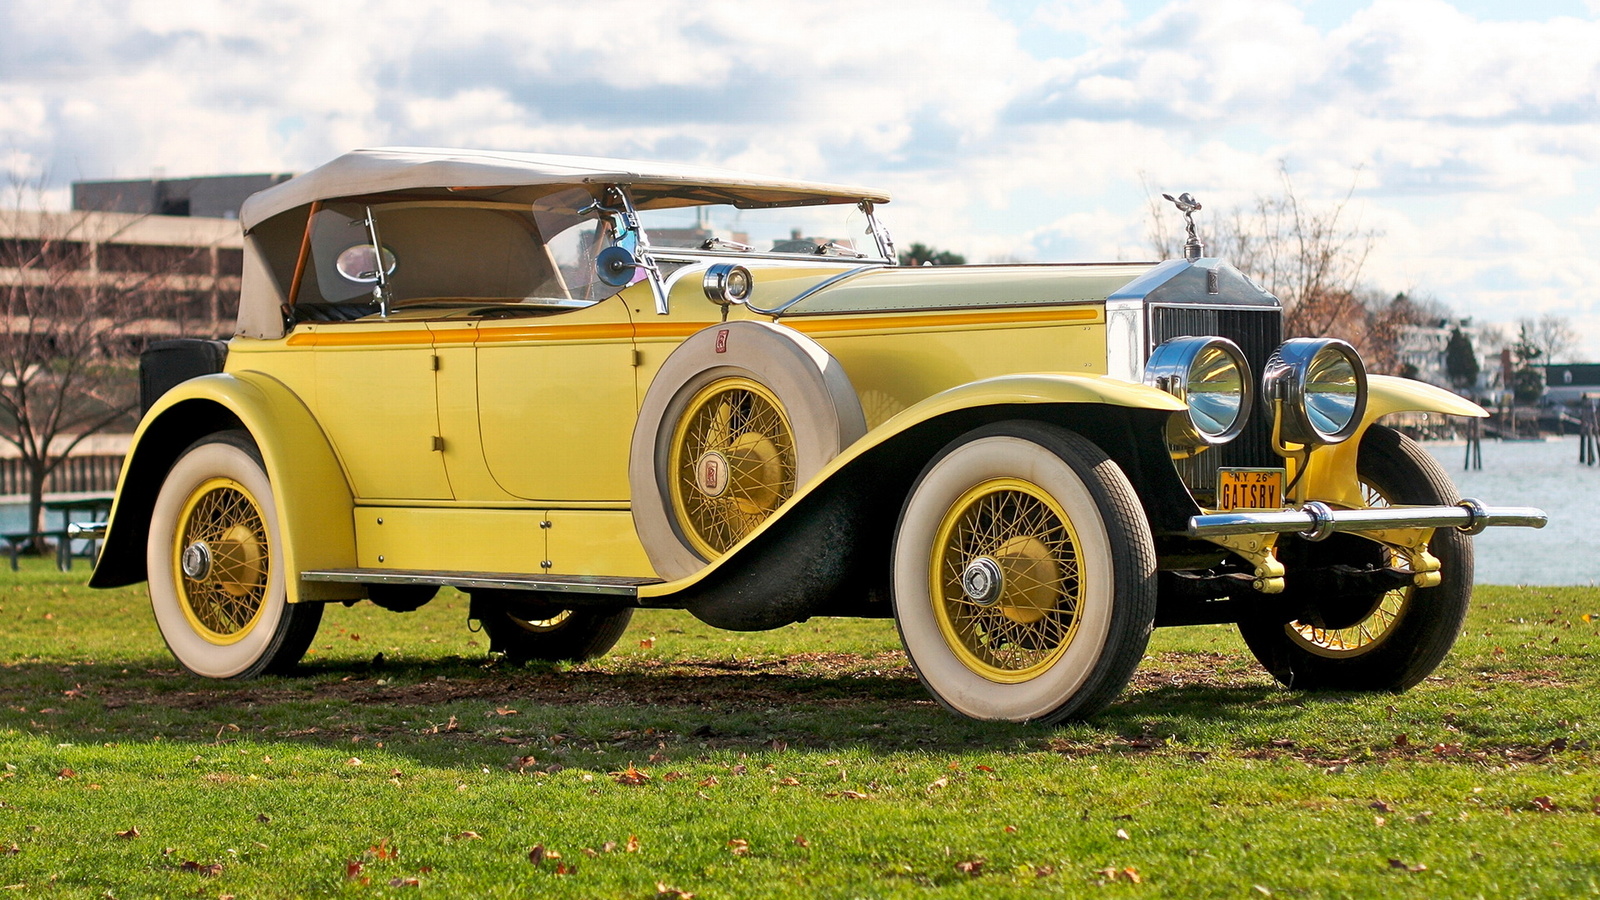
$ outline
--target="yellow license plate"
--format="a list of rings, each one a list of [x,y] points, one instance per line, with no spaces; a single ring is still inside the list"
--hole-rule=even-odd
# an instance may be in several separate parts
[[[1285,468],[1225,468],[1218,469],[1217,508],[1224,510],[1276,510],[1282,508]]]

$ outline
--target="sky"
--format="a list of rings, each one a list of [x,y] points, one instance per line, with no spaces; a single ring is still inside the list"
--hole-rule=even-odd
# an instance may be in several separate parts
[[[434,0],[6,0],[0,7],[0,167],[12,182],[43,180],[49,202],[64,206],[71,180],[304,171],[352,148],[391,145],[470,147],[660,159],[887,188],[896,198],[882,213],[901,246],[917,241],[985,260],[1070,261],[1149,258],[1150,193],[1192,191],[1205,205],[1198,223],[1279,191],[1286,171],[1301,201],[1324,211],[1348,196],[1343,222],[1376,236],[1362,276],[1372,289],[1429,296],[1482,323],[1548,314],[1568,317],[1584,338],[1577,357],[1600,362],[1600,0],[1026,0],[885,2],[824,0],[798,2]]]

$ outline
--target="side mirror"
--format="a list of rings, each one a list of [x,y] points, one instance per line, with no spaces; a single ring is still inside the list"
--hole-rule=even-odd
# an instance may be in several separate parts
[[[640,264],[628,250],[621,246],[611,246],[601,251],[596,257],[595,261],[597,277],[606,284],[615,287],[627,286],[633,281],[634,275]]]

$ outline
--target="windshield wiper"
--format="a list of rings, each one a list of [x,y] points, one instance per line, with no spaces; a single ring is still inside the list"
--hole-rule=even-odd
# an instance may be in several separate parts
[[[859,259],[866,258],[867,254],[841,245],[831,240],[817,246],[813,253],[822,256],[836,256]]]
[[[699,249],[704,250],[729,250],[739,252],[749,252],[752,248],[751,246],[735,241],[713,236],[706,239],[700,244]]]

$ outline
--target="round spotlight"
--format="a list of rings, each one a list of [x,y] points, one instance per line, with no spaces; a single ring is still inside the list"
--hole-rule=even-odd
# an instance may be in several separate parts
[[[1337,339],[1299,338],[1284,342],[1269,359],[1263,374],[1263,396],[1281,402],[1280,440],[1304,445],[1340,443],[1353,435],[1361,423],[1367,399],[1367,381],[1364,365],[1358,353],[1350,344]]]
[[[753,287],[753,279],[749,270],[742,266],[734,264],[717,264],[709,267],[703,281],[703,288],[708,298],[713,302],[723,306],[747,302]]]
[[[1177,337],[1164,343],[1153,352],[1145,366],[1144,382],[1167,392],[1187,403],[1187,419],[1174,418],[1168,428],[1168,438],[1174,445],[1194,449],[1226,443],[1238,435],[1247,422],[1252,405],[1252,385],[1248,363],[1238,346],[1225,337]]]

